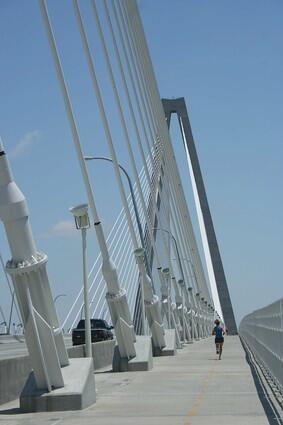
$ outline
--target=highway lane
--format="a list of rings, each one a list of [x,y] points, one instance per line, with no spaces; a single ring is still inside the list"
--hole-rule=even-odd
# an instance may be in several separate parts
[[[8,359],[28,355],[27,346],[26,348],[25,340],[23,336],[16,337],[10,336],[0,336],[0,361],[6,359]],[[71,335],[65,335],[64,338],[67,349],[68,348],[72,346]]]

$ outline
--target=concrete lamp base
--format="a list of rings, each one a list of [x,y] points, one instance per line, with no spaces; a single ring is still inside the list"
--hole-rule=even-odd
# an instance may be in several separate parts
[[[166,345],[165,347],[161,349],[158,347],[153,347],[153,354],[155,357],[162,356],[173,356],[177,354],[176,345],[176,336],[175,329],[166,329],[165,332],[165,339]]]
[[[20,396],[20,409],[24,412],[62,411],[75,410],[81,410],[95,403],[95,385],[93,365],[93,358],[85,358],[83,359],[70,359],[70,365],[66,367],[62,368],[62,372],[65,385],[63,388],[56,389],[50,392],[46,392],[37,388],[33,372],[31,372],[27,380],[24,388]]]
[[[116,345],[114,350],[113,365],[112,363],[113,368],[113,372],[123,372],[130,371],[128,372],[143,371],[147,371],[153,368],[153,363],[151,337],[149,336],[136,336],[136,342],[134,343],[136,352],[136,356],[129,360],[126,358],[122,358],[120,355],[118,346]]]

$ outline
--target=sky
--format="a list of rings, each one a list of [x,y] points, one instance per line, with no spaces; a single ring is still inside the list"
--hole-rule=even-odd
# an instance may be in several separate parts
[[[223,263],[237,322],[246,314],[282,297],[282,274],[281,269],[283,228],[282,221],[283,97],[283,29],[282,25],[283,5],[280,0],[252,0],[248,1],[206,0],[138,0],[140,11],[156,75],[161,97],[185,97]],[[28,200],[31,222],[38,248],[49,256],[48,269],[54,297],[60,294],[67,294],[57,300],[58,315],[62,319],[79,287],[81,280],[80,241],[68,209],[86,199],[66,117],[37,2],[33,0],[1,0],[0,5],[0,41],[1,45],[0,90],[0,133],[9,156],[15,179]],[[95,99],[89,88],[86,68],[74,19],[70,0],[48,0],[48,6],[78,122],[85,155],[107,155]],[[112,193],[115,182],[111,168],[98,163],[90,172],[101,218],[106,231],[110,229],[121,208],[119,197]],[[176,123],[172,122],[173,141],[193,221],[197,225],[186,161]],[[95,47],[97,37],[87,1],[80,2],[90,36]],[[4,276],[0,274],[1,305],[7,316],[11,304]],[[103,76],[103,66],[98,48],[96,58],[104,90],[106,106],[111,110],[112,97]],[[0,250],[6,262],[10,254],[2,227],[0,233]],[[97,250],[95,235],[90,232],[89,256],[91,259]],[[127,163],[123,150],[118,148],[120,162]],[[111,111],[111,119],[115,122],[115,112]]]

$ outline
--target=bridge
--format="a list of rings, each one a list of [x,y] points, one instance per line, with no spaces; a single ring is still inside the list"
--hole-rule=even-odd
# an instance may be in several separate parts
[[[53,296],[47,268],[48,256],[39,249],[29,218],[28,200],[13,176],[5,143],[0,145],[0,218],[4,225],[10,257],[2,259],[3,273],[13,301],[8,321],[1,306],[3,334],[0,338],[0,422],[17,424],[50,423],[54,424],[91,423],[105,424],[134,423],[169,424],[228,423],[262,424],[282,422],[283,371],[282,366],[283,301],[279,300],[244,317],[238,329],[198,157],[184,98],[161,99],[136,0],[108,2],[91,1],[89,11],[75,0],[70,8],[81,47],[79,59],[84,61],[84,69],[89,78],[89,91],[97,103],[93,113],[97,127],[96,143],[86,144],[72,91],[68,84],[61,45],[55,34],[52,17],[45,0],[39,0],[38,4],[70,130],[68,149],[74,151],[78,166],[76,170],[85,202],[69,209],[74,221],[73,226],[82,238],[82,272],[77,276],[82,281],[63,320],[59,320],[55,303],[61,295]],[[96,182],[91,180],[90,167],[99,162],[113,169],[114,180],[107,200],[107,208],[115,210],[113,203],[120,199],[122,207],[110,226],[101,215]],[[193,222],[186,191],[188,185],[181,175],[177,158],[175,136],[171,132],[172,113],[177,116],[197,214],[198,227]],[[91,343],[90,318],[103,318],[114,327],[114,340]],[[85,345],[72,348],[70,334],[81,317],[85,318]],[[225,337],[223,357],[220,362],[211,334],[217,318]],[[92,227],[96,237],[92,266],[88,268],[88,252]],[[13,315],[17,316],[20,326],[16,335],[12,335],[11,322]],[[92,18],[91,28],[96,30],[95,42],[89,26],[89,12]],[[101,155],[99,148],[107,148],[109,155]],[[85,153],[91,147],[91,156]]]

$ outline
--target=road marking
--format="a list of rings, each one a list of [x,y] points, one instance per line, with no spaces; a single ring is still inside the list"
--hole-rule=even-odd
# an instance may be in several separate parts
[[[214,374],[218,363],[215,363],[214,365],[209,371],[201,385],[198,392],[197,393],[194,401],[192,406],[187,414],[188,417],[192,417],[197,415],[200,406],[203,400],[205,394],[211,381],[212,377]],[[185,424],[183,425],[191,425],[190,421],[186,420]]]

